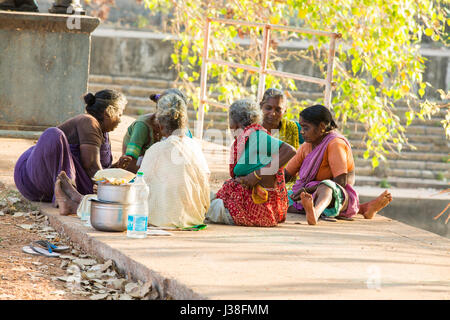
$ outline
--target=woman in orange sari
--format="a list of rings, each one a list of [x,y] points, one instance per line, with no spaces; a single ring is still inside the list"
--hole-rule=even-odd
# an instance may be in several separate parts
[[[289,211],[305,211],[308,224],[315,225],[322,214],[330,219],[336,217],[344,219],[350,219],[358,213],[363,214],[365,218],[370,219],[391,201],[392,197],[387,190],[373,201],[360,205],[357,192],[353,187],[355,180],[355,167],[350,144],[346,138],[336,130],[337,126],[329,110],[321,105],[314,105],[303,110],[300,114],[299,121],[302,128],[302,135],[306,141],[298,150],[296,155],[289,162],[285,169],[286,182],[290,180],[298,173],[299,177],[292,189],[293,193],[291,197],[295,202]]]

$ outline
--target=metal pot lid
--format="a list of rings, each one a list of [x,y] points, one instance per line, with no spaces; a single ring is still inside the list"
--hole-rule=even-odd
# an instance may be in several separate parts
[[[89,201],[90,201],[106,204],[111,204],[122,205],[122,203],[118,202],[109,201],[94,199],[89,199]]]

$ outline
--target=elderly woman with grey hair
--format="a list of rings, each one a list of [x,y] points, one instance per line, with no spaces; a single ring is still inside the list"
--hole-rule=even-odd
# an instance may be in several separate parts
[[[154,144],[146,151],[139,170],[144,173],[144,178],[150,189],[150,193],[148,201],[149,211],[149,224],[160,227],[176,227],[181,228],[192,227],[203,223],[205,216],[210,204],[209,169],[200,145],[193,139],[186,136],[186,127],[188,122],[186,105],[182,98],[175,94],[166,94],[157,101],[158,107],[156,114],[162,137],[161,141]]]
[[[122,151],[122,155],[119,160],[119,167],[136,174],[142,161],[144,155],[147,149],[156,142],[160,141],[161,137],[159,125],[156,117],[156,113],[149,113],[140,116],[129,126],[123,139]],[[177,94],[187,105],[188,101],[184,93],[178,89],[174,88],[170,88],[159,94],[154,94],[150,95],[150,99],[158,105],[158,100],[168,94]],[[186,128],[185,135],[192,138],[192,134],[188,128]]]
[[[212,200],[211,205],[206,217],[209,222],[246,226],[272,227],[285,220],[288,204],[287,192],[284,179],[283,166],[297,153],[293,147],[273,137],[261,126],[262,114],[260,107],[253,100],[244,99],[234,102],[229,108],[229,125],[234,134],[235,140],[231,148],[230,171],[231,179],[227,180]]]

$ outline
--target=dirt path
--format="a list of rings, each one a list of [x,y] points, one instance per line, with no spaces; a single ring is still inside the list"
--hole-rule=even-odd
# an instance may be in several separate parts
[[[44,234],[47,234],[50,239],[55,235],[50,233],[52,228],[45,229],[45,218],[35,212],[31,214],[33,208],[26,206],[24,202],[19,202],[15,204],[16,212],[9,211],[10,206],[2,206],[0,218],[0,299],[13,300],[62,300],[84,300],[89,298],[79,294],[75,294],[66,288],[63,282],[52,280],[56,277],[64,276],[67,272],[61,268],[61,262],[59,258],[49,258],[42,256],[35,256],[22,252],[22,247],[28,245],[32,242],[41,239]],[[7,191],[4,187],[0,189],[1,195],[0,200],[4,205],[8,196],[13,199],[15,193]],[[54,243],[66,244],[63,240],[56,236],[50,240]],[[36,225],[35,230],[26,230],[31,225]],[[42,229],[37,227],[42,225]]]
[[[0,300],[105,300],[157,299],[158,295],[151,285],[132,281],[125,276],[120,275],[111,260],[105,262],[83,253],[77,245],[58,233],[49,225],[47,217],[43,215],[16,191],[8,188],[0,182]],[[71,247],[59,257],[48,257],[28,254],[23,252],[22,248],[37,240],[47,240],[59,246],[63,245]]]

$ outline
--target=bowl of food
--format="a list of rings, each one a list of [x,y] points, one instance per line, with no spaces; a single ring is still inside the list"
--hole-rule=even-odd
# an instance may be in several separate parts
[[[91,224],[95,229],[100,231],[121,232],[126,231],[127,227],[128,212],[134,209],[135,204],[124,204],[120,203],[103,201],[94,199],[91,199],[91,207],[90,220]]]

